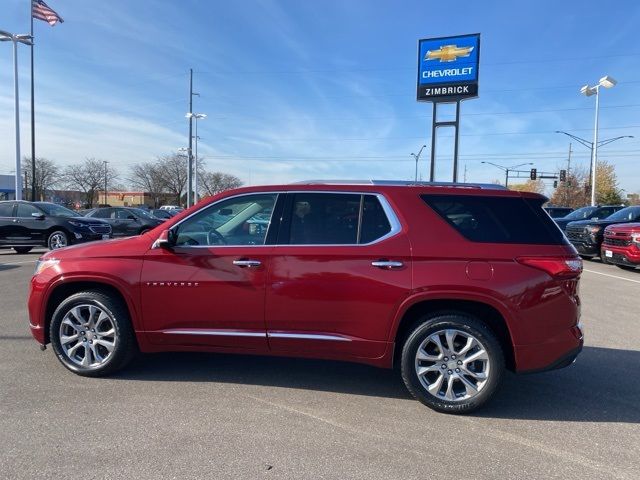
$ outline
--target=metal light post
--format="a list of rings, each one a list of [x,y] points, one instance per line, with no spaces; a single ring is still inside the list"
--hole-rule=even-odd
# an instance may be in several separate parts
[[[597,154],[597,148],[601,147],[618,140],[626,138],[635,138],[631,135],[620,136],[600,141],[597,140],[597,132],[594,136],[595,143],[569,133],[564,131],[556,131],[555,133],[563,134],[577,141],[577,142],[590,149],[591,154],[590,171],[589,176],[591,183],[591,191],[592,197],[591,202],[593,207],[595,204],[595,174],[596,170],[595,165],[595,161]],[[595,105],[599,105],[597,101]]]
[[[15,200],[22,200],[21,164],[20,155],[20,137],[19,114],[19,95],[17,43],[22,43],[28,45],[32,45],[32,39],[31,35],[23,34],[12,34],[8,32],[0,30],[0,41],[13,41],[14,84],[15,116],[16,155],[15,192]],[[36,181],[32,177],[32,182]]]
[[[418,154],[413,153],[409,154],[415,158],[415,183],[417,183],[418,179],[418,163],[423,150],[426,146],[427,145],[422,145],[422,146],[419,151]]]
[[[103,159],[104,169],[104,205],[106,206],[108,203],[107,186],[108,188],[107,175],[107,169],[108,161],[104,160]]]
[[[486,161],[482,161],[481,163],[486,164],[488,164],[496,167],[504,171],[505,171],[505,187],[508,188],[508,186],[509,172],[515,169],[516,168],[528,165],[533,165],[533,163],[531,162],[524,163],[508,167],[507,167],[490,162]]]
[[[195,119],[195,150],[194,163],[195,165],[193,174],[194,184],[194,204],[198,202],[198,138],[198,120],[203,119],[207,117],[207,115],[202,113],[193,113],[191,112],[186,114],[186,118]]]
[[[591,205],[595,207],[596,201],[596,169],[597,159],[598,137],[599,104],[599,97],[600,87],[611,88],[616,85],[617,81],[609,76],[604,76],[599,80],[598,84],[592,87],[588,85],[584,85],[579,92],[588,97],[594,95],[596,96],[595,113],[594,138],[591,159]]]

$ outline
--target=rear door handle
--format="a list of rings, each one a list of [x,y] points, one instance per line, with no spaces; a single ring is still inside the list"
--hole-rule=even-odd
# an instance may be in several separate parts
[[[385,269],[389,269],[400,268],[404,266],[403,262],[397,261],[384,260],[380,260],[371,262],[371,265],[378,268]]]
[[[257,260],[243,259],[238,259],[240,260],[235,260],[234,259],[233,264],[240,267],[257,267],[261,266],[261,262]]]

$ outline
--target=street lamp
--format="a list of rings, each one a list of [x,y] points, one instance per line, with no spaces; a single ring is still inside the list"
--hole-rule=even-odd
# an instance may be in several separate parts
[[[17,43],[21,43],[27,45],[32,45],[32,39],[31,35],[23,34],[12,34],[8,32],[0,30],[0,41],[13,41],[14,84],[15,116],[16,155],[15,192],[15,200],[22,200],[21,164],[20,155],[20,141],[19,118],[19,93],[18,70]]]
[[[596,183],[596,165],[597,159],[598,137],[599,97],[600,87],[611,88],[616,85],[617,81],[609,76],[604,76],[599,81],[597,85],[593,86],[585,85],[580,89],[580,93],[588,97],[594,95],[596,96],[595,113],[594,138],[591,159],[591,205],[595,207],[596,201],[595,193]]]
[[[426,146],[427,145],[422,145],[422,146],[419,151],[418,154],[413,153],[409,154],[415,158],[415,183],[417,183],[418,179],[418,162],[423,150]]]
[[[564,131],[557,131],[554,133],[559,133],[568,136],[584,146],[590,149],[591,155],[589,178],[592,185],[592,205],[595,205],[594,197],[595,195],[595,188],[593,180],[595,177],[594,151],[598,148],[618,140],[626,138],[634,138],[634,136],[630,135],[619,136],[604,140],[599,141],[595,144],[587,140]]]
[[[532,162],[524,163],[508,167],[496,164],[492,162],[484,161],[480,163],[487,164],[488,164],[496,167],[504,171],[505,171],[505,187],[508,188],[508,186],[509,172],[515,169],[516,168],[528,165],[533,165],[533,163]]]
[[[203,119],[207,117],[207,115],[202,113],[194,113],[190,112],[185,115],[185,117],[190,119],[192,118],[196,120],[195,125],[195,161],[194,159],[195,166],[193,174],[194,182],[194,204],[198,202],[198,138],[198,120]]]

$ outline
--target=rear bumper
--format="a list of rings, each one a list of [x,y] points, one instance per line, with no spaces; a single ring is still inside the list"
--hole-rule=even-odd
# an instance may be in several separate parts
[[[523,374],[542,372],[566,367],[573,363],[583,348],[584,340],[584,336],[581,324],[578,324],[548,340],[540,344],[528,345],[515,345],[516,372]]]

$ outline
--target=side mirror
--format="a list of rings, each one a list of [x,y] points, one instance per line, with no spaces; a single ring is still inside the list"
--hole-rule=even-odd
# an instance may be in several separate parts
[[[163,249],[171,250],[175,244],[175,238],[174,233],[170,230],[163,230],[160,235],[155,241],[152,246],[152,249],[162,248]]]
[[[38,220],[43,220],[45,217],[46,216],[42,213],[38,212],[34,212],[30,215],[34,218]]]

